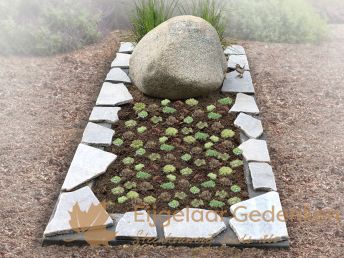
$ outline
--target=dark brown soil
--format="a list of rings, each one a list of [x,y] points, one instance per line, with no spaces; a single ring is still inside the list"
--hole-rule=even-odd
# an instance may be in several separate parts
[[[119,113],[120,121],[113,126],[116,133],[114,137],[124,139],[124,144],[119,147],[113,146],[106,150],[115,153],[118,157],[105,174],[97,180],[93,189],[100,200],[106,201],[111,204],[107,207],[107,212],[118,213],[132,210],[143,204],[142,199],[147,196],[154,196],[158,200],[152,208],[157,212],[166,212],[172,209],[166,204],[173,200],[179,201],[180,205],[176,210],[177,211],[185,207],[193,207],[191,203],[193,199],[203,199],[204,205],[199,207],[211,209],[217,209],[209,206],[209,201],[216,200],[226,203],[221,214],[228,215],[227,211],[230,205],[226,204],[229,198],[238,197],[243,200],[247,198],[247,190],[242,166],[234,169],[232,174],[228,176],[219,176],[218,171],[221,166],[229,166],[231,160],[241,159],[241,155],[234,155],[232,150],[240,144],[240,137],[238,131],[233,138],[221,139],[221,130],[226,129],[237,131],[233,124],[235,117],[232,113],[228,113],[230,106],[218,104],[218,100],[229,96],[233,101],[235,96],[218,92],[203,98],[196,98],[199,102],[197,106],[190,107],[182,101],[174,101],[167,106],[175,108],[177,112],[173,114],[166,114],[162,112],[161,99],[152,98],[142,94],[136,87],[130,86],[130,91],[134,98],[134,103],[146,103],[146,111],[152,104],[157,105],[158,109],[151,111],[146,119],[138,119],[132,104],[123,106]],[[203,132],[212,135],[218,136],[221,140],[210,149],[229,154],[229,159],[224,161],[206,156],[204,146],[205,142],[211,142],[209,138],[205,141],[198,141],[194,144],[183,143],[183,137],[188,136],[181,133],[184,127],[192,128],[194,132],[187,135],[193,135],[198,132]],[[123,184],[129,181],[136,183],[136,187],[130,190],[140,193],[140,198],[119,205],[117,198],[126,194],[129,190],[119,195],[113,195],[110,190],[118,186],[125,188]],[[165,136],[165,130],[170,127],[177,128],[178,134],[171,138],[165,143],[176,147],[173,151],[168,152],[160,150],[159,138]],[[166,165],[173,165],[177,170],[172,174],[176,176],[175,189],[169,190],[162,189],[160,185],[169,181],[162,169]],[[133,140],[141,140],[145,143],[154,142],[156,146],[145,147],[146,153],[142,156],[135,155],[135,150],[130,146]],[[148,172],[152,175],[148,180],[136,179],[135,164],[145,164],[143,171]],[[215,111],[222,115],[222,119],[216,120],[208,119],[206,108],[209,104],[217,107]],[[211,180],[207,175],[211,172],[217,175],[216,188],[203,188],[200,183]],[[209,191],[207,200],[202,198],[201,194],[191,194],[189,188],[196,185],[202,191]],[[125,126],[125,122],[132,119],[139,123],[134,128],[130,129]],[[189,177],[181,175],[180,170],[187,167],[194,171]],[[136,162],[131,165],[124,165],[122,160],[127,157],[133,157]],[[160,160],[152,161],[148,158],[151,153],[158,153],[162,156]],[[175,192],[184,192],[188,196],[183,200],[174,198]],[[149,120],[154,116],[161,116],[163,121],[156,125]],[[224,190],[229,195],[222,199],[216,196],[216,192]],[[121,176],[122,180],[120,184],[114,184],[110,179],[115,176]],[[188,116],[192,116],[194,120],[190,125],[183,123],[183,119]],[[241,189],[240,193],[235,193],[230,190],[231,185],[238,185]],[[199,122],[206,122],[209,126],[201,130],[195,125]],[[192,159],[186,162],[181,159],[182,154],[192,154]],[[205,165],[198,167],[193,162],[198,159],[202,159],[206,161]],[[137,133],[137,128],[144,125],[148,130],[142,134]],[[125,139],[123,133],[133,132],[133,138]],[[141,186],[148,182],[154,186],[153,190]],[[194,147],[200,148],[202,153],[191,153]],[[166,200],[162,200],[161,194],[170,195]],[[169,117],[176,121],[172,124],[167,122]],[[216,122],[220,122],[222,126],[213,128]],[[215,166],[210,167],[211,162],[218,161]],[[220,180],[224,178],[228,178],[228,183]],[[186,180],[189,185],[185,185],[182,180]],[[124,172],[129,169],[132,173]],[[172,154],[172,158],[167,157]],[[194,114],[198,112],[199,116]]]

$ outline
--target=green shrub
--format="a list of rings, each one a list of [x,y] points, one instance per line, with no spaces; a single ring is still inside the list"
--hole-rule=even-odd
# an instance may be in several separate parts
[[[127,157],[122,160],[122,161],[124,165],[130,165],[134,163],[134,159],[130,157]]]
[[[197,123],[196,126],[197,128],[201,130],[208,127],[208,123],[207,122],[203,122],[201,121]]]
[[[224,129],[221,133],[221,137],[227,139],[227,138],[231,138],[235,136],[235,132],[232,130],[228,129]]]
[[[187,167],[188,168],[184,168],[180,170],[180,173],[185,176],[191,175],[193,171],[192,169]]]
[[[142,119],[144,119],[148,117],[148,112],[146,111],[142,111],[138,113],[138,117]]]
[[[212,142],[208,142],[204,144],[204,148],[206,149],[209,149],[213,147],[214,145]]]
[[[222,167],[219,169],[219,175],[224,176],[230,176],[228,175],[232,174],[233,170],[229,167],[224,167],[226,166]]]
[[[214,135],[210,137],[210,140],[215,143],[219,142],[220,138]]]
[[[136,1],[135,5],[135,9],[133,14],[131,20],[134,35],[137,41],[139,41],[150,31],[156,27],[160,24],[172,17],[172,15],[178,1],[171,1],[167,3],[163,0],[139,0],[141,1]]]
[[[161,105],[164,106],[168,106],[171,102],[169,99],[165,99],[161,101]]]
[[[147,172],[141,171],[139,171],[138,173],[137,171],[136,178],[143,180],[149,179],[151,176],[151,174]]]
[[[158,116],[154,116],[150,119],[152,123],[157,124],[163,121],[162,118],[163,117]]]
[[[204,204],[203,200],[199,199],[195,199],[191,201],[191,206],[195,208],[197,208],[203,206]]]
[[[165,165],[163,168],[163,172],[166,173],[172,173],[176,171],[176,170],[175,166],[171,165]]]
[[[218,113],[212,112],[211,112],[208,114],[208,118],[212,120],[217,120],[222,118],[222,115]]]
[[[125,142],[120,138],[116,138],[113,142],[114,145],[119,147],[120,146]]]
[[[206,161],[203,159],[196,159],[194,162],[194,164],[198,167],[200,167],[206,165]]]
[[[221,198],[219,199],[224,199],[228,197],[228,193],[224,190],[220,190],[222,191],[216,191],[216,192],[215,196]]]
[[[126,196],[122,196],[117,199],[117,200],[119,204],[121,204],[125,203],[128,199]]]
[[[121,177],[117,176],[115,176],[111,178],[111,182],[115,184],[117,184],[121,182]]]
[[[137,127],[137,132],[141,134],[145,132],[146,132],[147,128],[148,127],[142,126],[138,128]]]
[[[216,157],[214,158],[218,157],[219,153],[215,150],[207,150],[206,152],[206,156],[209,157]]]
[[[176,112],[177,112],[177,110],[171,107],[166,106],[162,109],[163,113],[168,114],[172,114]]]
[[[135,166],[135,170],[137,171],[141,171],[145,166],[145,165],[141,163],[136,165]]]
[[[152,153],[147,157],[152,161],[156,161],[160,159],[161,157],[161,155],[157,153]]]
[[[230,157],[229,154],[225,153],[219,153],[217,157],[218,159],[224,161],[228,161]]]
[[[189,98],[191,99],[187,99],[185,102],[186,104],[190,106],[194,106],[198,105],[199,102],[195,99],[194,98]]]
[[[175,198],[177,198],[181,200],[184,200],[187,196],[187,194],[183,192],[176,192],[175,194]]]
[[[125,188],[129,190],[131,189],[136,188],[136,183],[134,182],[127,181],[124,185]]]
[[[192,117],[190,116],[186,116],[188,117],[184,118],[183,122],[187,124],[190,124],[194,121]]]
[[[208,176],[211,180],[216,180],[217,179],[217,175],[213,173],[208,173],[207,177]]]
[[[144,197],[143,201],[148,204],[150,205],[155,203],[156,202],[156,198],[152,196],[146,196],[148,197]]]
[[[255,40],[261,41],[278,42],[298,43],[305,42],[318,42],[326,36],[327,28],[326,23],[313,9],[307,1],[303,0],[258,0],[260,1],[244,0],[238,1],[232,0],[228,0],[228,5],[233,10],[228,22],[229,26],[228,31],[230,36],[236,38]]]
[[[166,176],[169,181],[174,182],[176,180],[176,176],[171,174],[170,174]]]
[[[168,205],[170,207],[174,209],[178,208],[180,204],[179,203],[177,200],[173,200],[169,202]]]
[[[132,142],[130,146],[135,149],[139,149],[139,148],[143,147],[144,144],[142,140],[136,140],[132,141]]]
[[[168,183],[164,183],[160,185],[162,189],[167,190],[171,190],[175,188],[175,186],[173,182],[166,182]]]
[[[195,135],[196,140],[202,141],[206,141],[209,137],[210,136],[206,133],[202,132],[197,132]]]
[[[224,105],[230,105],[234,102],[233,101],[230,97],[226,97],[226,98],[219,99],[218,102],[219,104]]]
[[[162,144],[160,147],[161,150],[164,151],[168,152],[173,150],[176,148],[174,146],[167,144]]]
[[[213,112],[216,108],[216,106],[212,105],[210,105],[206,107],[207,111],[209,112]]]
[[[208,188],[213,188],[217,185],[216,184],[213,180],[208,180],[210,181],[206,181],[201,184],[203,186],[201,187]]]
[[[182,155],[181,158],[183,161],[187,162],[191,160],[192,158],[192,156],[191,155],[187,153],[187,154]]]
[[[168,141],[168,137],[164,136],[159,138],[159,143],[162,144]]]
[[[168,136],[176,136],[178,134],[178,130],[175,128],[170,127],[165,130],[165,134]]]
[[[235,193],[237,193],[241,191],[241,188],[237,185],[232,185],[231,187],[231,191]]]
[[[187,136],[183,138],[184,142],[186,142],[188,144],[192,144],[196,143],[196,139],[192,136]]]
[[[127,128],[131,128],[136,126],[137,124],[138,123],[134,120],[129,120],[125,122],[125,125]]]
[[[243,165],[243,161],[241,160],[234,160],[230,162],[230,166],[233,168],[235,168],[239,167]]]
[[[194,186],[193,185],[190,189],[190,191],[192,194],[196,194],[200,193],[200,189],[198,187]]]
[[[187,135],[193,133],[193,129],[191,128],[186,127],[182,128],[181,132],[185,135]]]
[[[124,193],[124,188],[122,187],[116,187],[111,190],[112,194],[116,195],[120,195],[120,194]]]
[[[225,204],[226,203],[216,200],[211,200],[209,204],[210,207],[215,208],[222,208]]]
[[[127,198],[130,199],[136,199],[140,196],[139,195],[137,192],[133,191],[129,191],[126,195]]]
[[[136,113],[140,113],[139,112],[144,110],[146,107],[145,103],[137,102],[139,103],[135,103],[133,107],[133,108]]]
[[[239,197],[233,197],[229,199],[227,200],[229,201],[227,201],[229,205],[233,205],[242,201],[241,200]]]
[[[234,152],[232,153],[238,156],[242,154],[242,150],[238,148],[234,148],[232,151]]]

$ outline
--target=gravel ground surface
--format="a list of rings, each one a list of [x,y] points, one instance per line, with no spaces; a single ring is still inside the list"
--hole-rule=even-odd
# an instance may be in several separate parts
[[[307,45],[269,44],[253,42],[242,42],[247,50],[251,65],[258,98],[270,147],[274,170],[284,209],[299,208],[308,203],[312,209],[332,208],[341,212],[340,223],[332,219],[315,222],[288,221],[291,244],[290,250],[270,250],[222,248],[184,248],[144,246],[104,248],[50,246],[41,248],[41,236],[50,216],[66,173],[106,73],[116,50],[115,33],[102,42],[70,54],[46,58],[1,58],[0,79],[0,171],[1,175],[0,202],[1,212],[0,257],[94,257],[98,256],[125,257],[233,257],[344,257],[343,193],[344,141],[342,134],[344,123],[344,92],[343,88],[344,74],[344,24],[331,27],[331,39],[319,46]]]

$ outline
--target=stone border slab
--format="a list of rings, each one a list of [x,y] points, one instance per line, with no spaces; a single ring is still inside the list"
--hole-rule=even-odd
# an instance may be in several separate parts
[[[100,92],[97,100],[96,103],[97,106],[117,106],[133,102],[133,98],[127,88],[123,83],[117,84],[113,84],[108,82],[104,82]]]
[[[111,68],[129,68],[129,63],[131,55],[129,54],[117,53],[116,57],[111,64]]]
[[[135,47],[135,44],[132,42],[120,42],[120,47],[118,51],[119,53],[123,53],[130,54],[132,53]]]
[[[245,49],[240,45],[230,45],[232,46],[228,46],[224,51],[224,54],[227,55],[246,55]]]
[[[105,79],[106,82],[119,83],[131,83],[131,81],[129,77],[126,72],[119,68],[112,68],[107,75]]]
[[[89,118],[90,123],[91,122],[98,123],[105,123],[110,124],[110,128],[111,128],[111,124],[113,124],[119,121],[118,114],[118,112],[122,109],[119,107],[96,107],[98,106],[94,107]]]
[[[246,55],[230,55],[228,59],[228,61],[227,65],[229,69],[235,70],[236,69],[236,65],[238,64],[246,70],[250,70],[249,64]]]
[[[232,71],[234,72],[227,73],[221,90],[222,92],[235,93],[243,93],[254,94],[255,92],[250,72],[249,71],[245,71],[242,78],[241,78],[239,73],[236,71]]]
[[[111,146],[113,135],[114,137],[115,131],[113,130],[97,124],[95,123],[89,122],[86,127],[83,134],[82,138],[81,143],[96,147],[104,147]]]

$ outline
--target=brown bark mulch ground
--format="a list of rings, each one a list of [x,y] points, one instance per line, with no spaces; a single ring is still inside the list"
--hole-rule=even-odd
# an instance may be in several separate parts
[[[0,79],[0,172],[1,176],[0,201],[0,221],[1,225],[0,244],[0,256],[9,257],[95,257],[99,256],[124,257],[241,257],[344,257],[343,193],[344,141],[342,134],[344,126],[344,93],[343,89],[344,73],[344,25],[331,27],[331,39],[320,45],[299,45],[241,42],[247,49],[258,99],[269,144],[276,178],[284,209],[301,208],[307,203],[314,209],[335,209],[341,212],[341,221],[330,220],[311,222],[287,221],[292,247],[288,250],[270,250],[222,248],[202,248],[138,246],[120,246],[112,248],[69,247],[59,246],[41,247],[41,236],[51,214],[66,173],[100,88],[116,50],[116,36],[112,35],[103,42],[66,55],[46,58],[1,58]]]

